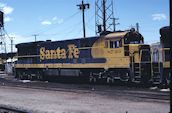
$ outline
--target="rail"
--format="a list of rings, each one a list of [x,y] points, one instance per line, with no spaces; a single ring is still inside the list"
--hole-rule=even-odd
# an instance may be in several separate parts
[[[0,106],[0,113],[32,113],[24,110],[23,110],[15,108],[4,106]]]

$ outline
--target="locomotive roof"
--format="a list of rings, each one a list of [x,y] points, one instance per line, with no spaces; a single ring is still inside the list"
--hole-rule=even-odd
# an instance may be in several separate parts
[[[98,40],[96,39],[100,38],[100,36],[97,36],[93,37],[82,38],[72,39],[65,40],[53,41],[49,40],[45,41],[39,41],[35,42],[21,43],[16,45],[17,49],[19,47],[24,47],[33,46],[37,46],[39,44],[52,43],[59,42],[72,41],[77,41],[82,40],[86,41],[89,40],[87,41],[92,40]]]
[[[83,41],[96,40],[100,38],[111,39],[112,39],[112,38],[116,40],[120,40],[121,38],[125,38],[126,35],[132,31],[117,31],[119,32],[115,32],[104,35],[91,37],[84,38],[72,39],[65,40],[55,41],[49,41],[51,40],[43,41],[31,42],[25,43],[21,43],[16,45],[17,48],[20,47],[36,46],[39,44],[52,43],[60,42],[71,41]],[[134,31],[135,32],[131,32],[137,34],[141,35],[139,33]]]
[[[105,38],[105,39],[109,39],[113,38],[114,39],[118,39],[116,40],[123,38],[128,32],[129,31],[125,31],[123,32],[114,32],[106,35]]]
[[[138,32],[133,29],[132,29],[129,31],[117,32],[111,33],[105,36],[105,39],[108,39],[119,40],[123,38],[130,38],[130,40],[134,38],[138,38],[143,39],[142,35]]]
[[[39,43],[44,42],[42,41],[35,41],[37,42],[32,42],[20,43],[16,45],[16,49],[17,48],[21,46],[25,46],[25,47],[29,46],[33,45],[31,46],[35,45],[35,46]]]
[[[96,37],[91,37],[83,38],[69,39],[65,40],[51,41],[45,41],[41,43],[45,43],[50,42],[48,43],[53,42],[60,42],[71,41],[75,41],[86,40],[84,41],[91,40],[95,40],[99,38],[99,36],[94,36]]]

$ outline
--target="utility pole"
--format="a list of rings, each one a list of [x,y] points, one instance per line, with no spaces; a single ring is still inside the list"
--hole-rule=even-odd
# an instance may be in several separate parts
[[[116,25],[119,25],[119,23],[116,23],[116,20],[119,20],[119,18],[110,18],[114,21],[111,22],[114,22],[110,25],[113,25],[114,29],[114,33],[116,30]]]
[[[31,35],[35,37],[35,43],[36,41],[36,37],[40,35],[37,34],[36,34]]]
[[[11,53],[13,53],[13,38],[15,37],[10,37],[11,41]]]
[[[82,9],[83,17],[83,33],[84,39],[86,37],[85,30],[85,16],[84,12],[87,7],[89,10],[89,4],[87,3],[88,4],[84,4],[83,0],[82,0],[82,4],[78,4],[77,6],[78,6],[81,11]]]
[[[12,60],[13,54],[12,56],[13,52],[13,38],[15,37],[10,37],[11,41],[11,65],[13,65],[13,58]]]
[[[0,40],[1,48],[2,54],[3,52],[3,45],[4,47],[4,51],[6,54],[6,44],[5,40],[4,27],[4,12],[0,11],[0,38],[1,42]]]
[[[6,44],[5,40],[4,27],[0,27],[0,40],[1,50],[2,54],[4,49],[4,53],[6,53]]]
[[[137,24],[136,22],[136,29],[138,33],[139,31],[139,27],[140,27],[138,22]]]

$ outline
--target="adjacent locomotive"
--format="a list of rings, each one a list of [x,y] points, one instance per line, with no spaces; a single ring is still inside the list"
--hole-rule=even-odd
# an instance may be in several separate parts
[[[15,73],[16,77],[22,78],[26,78],[30,79],[36,77],[39,79],[46,78],[51,76],[62,77],[74,77],[87,78],[91,82],[95,82],[100,79],[105,79],[108,83],[113,82],[116,78],[123,81],[140,82],[147,82],[151,80],[151,62],[150,47],[148,44],[144,44],[144,39],[141,34],[137,32],[133,29],[129,31],[121,31],[110,33],[95,37],[76,39],[72,40],[56,41],[42,41],[26,43],[23,43],[16,45],[18,56],[17,55],[18,60],[15,66]]]
[[[152,61],[151,59],[152,65],[151,67],[152,73],[151,72],[152,77],[152,81],[157,84],[164,84],[169,85],[170,81],[170,75],[171,77],[170,68],[170,46],[169,42],[170,36],[170,28],[168,27],[164,27],[160,29],[160,35],[161,35],[160,39],[160,43],[156,43],[151,45],[151,57]]]
[[[0,71],[4,71],[5,69],[5,61],[4,60],[0,58]]]
[[[160,29],[160,35],[161,35],[160,39],[162,51],[162,56],[163,70],[163,74],[162,81],[167,84],[170,84],[170,79],[171,75],[170,70],[170,28],[171,27],[167,26]]]

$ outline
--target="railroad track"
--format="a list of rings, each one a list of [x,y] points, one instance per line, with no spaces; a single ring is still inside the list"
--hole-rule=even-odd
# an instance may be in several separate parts
[[[123,86],[111,86],[103,85],[85,84],[71,84],[53,83],[47,83],[40,81],[36,81],[32,82],[32,81],[27,83],[23,83],[20,81],[14,81],[6,80],[7,79],[0,81],[0,86],[3,87],[23,88],[38,89],[42,90],[57,91],[67,92],[78,93],[83,93],[87,94],[92,93],[96,93],[104,95],[110,95],[122,97],[129,97],[136,98],[144,100],[144,99],[158,101],[169,101],[169,92],[163,92],[152,90],[147,89],[149,88],[138,88]],[[3,82],[5,83],[2,83]]]
[[[145,101],[149,101],[164,102],[168,102],[169,100],[169,93],[158,92],[144,91],[131,90],[117,89],[107,89],[103,90],[104,88],[102,89],[94,87],[93,89],[91,88],[87,89],[75,88],[73,89],[65,87],[62,88],[58,87],[42,87],[34,86],[18,85],[11,85],[7,86],[2,86],[4,87],[21,88],[25,88],[41,90],[56,91],[67,92],[76,93],[85,94],[96,93],[101,95],[112,96],[120,97],[125,98],[133,98]]]
[[[32,113],[24,110],[23,110],[15,108],[4,106],[0,106],[0,113]]]

